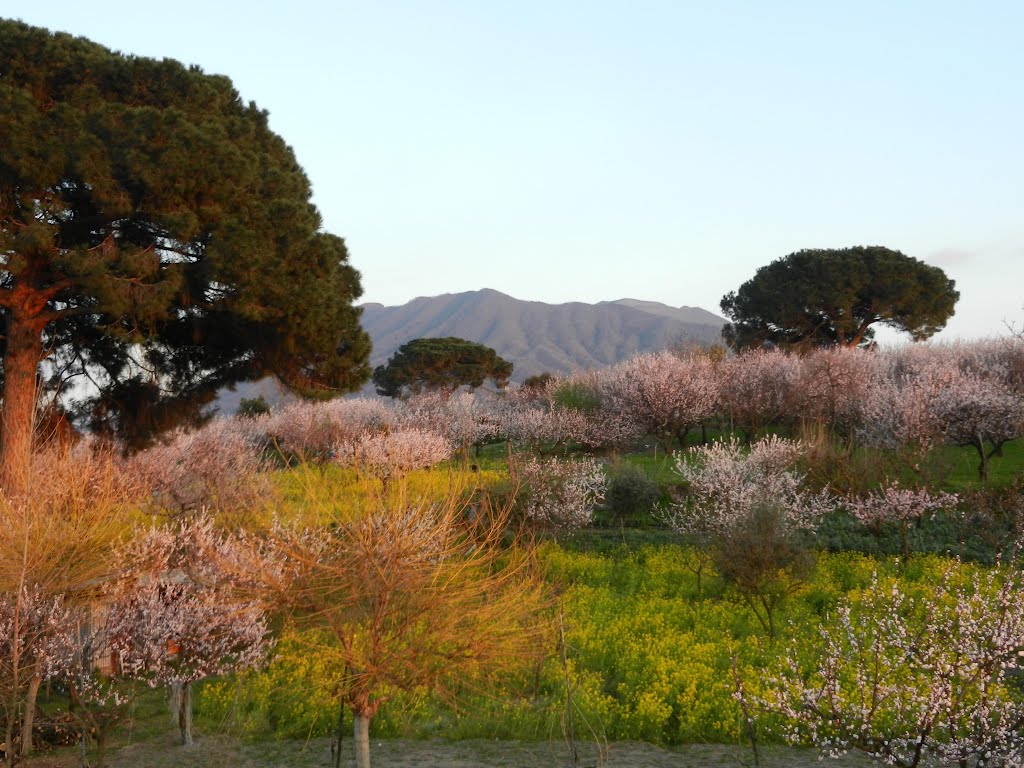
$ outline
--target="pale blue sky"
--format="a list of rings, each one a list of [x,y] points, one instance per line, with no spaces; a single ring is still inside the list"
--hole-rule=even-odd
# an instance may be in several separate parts
[[[883,244],[941,267],[956,280],[962,299],[944,337],[997,335],[1024,318],[1024,3],[1011,2],[679,2],[491,1],[465,2],[144,2],[53,0],[0,6],[4,15],[84,36],[124,52],[177,59],[231,77],[243,96],[270,111],[272,127],[290,143],[311,179],[327,230],[345,237],[364,284],[364,300],[398,305],[416,296],[491,287],[519,298],[555,302],[635,298],[718,310],[718,300],[768,262],[801,248]]]

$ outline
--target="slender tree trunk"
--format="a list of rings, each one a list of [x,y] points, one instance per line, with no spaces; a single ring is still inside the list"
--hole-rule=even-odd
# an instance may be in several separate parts
[[[177,722],[183,746],[193,746],[191,692],[191,687],[189,683],[173,683],[171,696],[172,710],[176,715]]]
[[[569,744],[571,764],[574,768],[578,765],[579,759],[575,731],[575,717],[573,695],[573,687],[568,664],[563,615],[560,609],[559,614],[559,645],[565,683],[566,688],[565,721],[566,736]]]
[[[369,727],[371,715],[364,712],[355,712],[354,721],[354,741],[356,768],[370,768],[369,733]]]
[[[41,329],[37,328],[37,324],[19,318],[16,309],[8,312],[7,330],[7,348],[3,359],[4,375],[2,417],[2,433],[0,437],[0,481],[8,493],[23,491],[27,488],[28,472],[32,451],[37,394],[37,372],[42,353]]]
[[[8,716],[5,727],[4,752],[4,764],[5,768],[13,768],[14,764],[15,751],[13,744],[14,726],[15,718]],[[16,701],[16,695],[11,697],[13,705]],[[16,712],[16,707],[10,711]]]
[[[345,704],[343,700],[339,702],[339,709],[336,734],[332,746],[333,768],[341,768],[342,764],[342,756],[343,736],[345,709]]]
[[[37,698],[41,683],[41,677],[37,672],[30,681],[25,703],[25,708],[23,717],[22,738],[20,749],[20,755],[24,757],[28,756],[33,750],[33,735],[34,716]]]
[[[974,445],[978,453],[980,461],[979,464],[979,480],[985,483],[988,479],[988,457],[986,453],[983,440],[979,434]]]

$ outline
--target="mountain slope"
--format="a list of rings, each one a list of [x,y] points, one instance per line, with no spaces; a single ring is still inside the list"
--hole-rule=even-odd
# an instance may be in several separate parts
[[[373,341],[372,365],[382,364],[405,342],[415,338],[454,336],[487,345],[515,365],[513,382],[541,372],[561,373],[609,365],[641,352],[658,350],[672,344],[688,341],[703,344],[719,342],[723,319],[702,309],[685,307],[676,308],[653,302],[626,299],[590,304],[580,303],[552,304],[518,300],[494,290],[486,290],[417,298],[402,306],[389,307],[378,304],[363,304],[362,325]]]

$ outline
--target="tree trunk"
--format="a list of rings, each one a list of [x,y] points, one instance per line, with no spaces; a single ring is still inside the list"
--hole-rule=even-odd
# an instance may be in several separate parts
[[[36,703],[41,681],[41,676],[37,673],[31,678],[26,698],[23,718],[22,737],[20,749],[20,753],[21,757],[27,757],[33,750],[33,735],[34,715],[36,708]]]
[[[192,723],[191,688],[190,683],[173,683],[171,701],[173,710],[175,710],[177,722],[183,746],[193,746]]]
[[[0,482],[8,493],[24,492],[27,488],[28,474],[32,451],[37,394],[37,372],[42,353],[41,330],[36,328],[36,324],[26,320],[19,320],[17,311],[8,311],[7,334],[7,348],[3,361],[4,375],[2,415],[2,433],[0,437]]]
[[[979,481],[984,482],[988,481],[988,457],[986,453],[982,437],[979,434],[973,444],[977,451],[980,459],[978,470],[979,472]]]
[[[369,727],[371,715],[361,712],[356,712],[354,718],[354,736],[355,758],[356,768],[370,768],[369,733]]]
[[[337,728],[335,736],[332,742],[332,746],[333,768],[341,768],[342,763],[343,730],[344,726],[345,704],[342,700],[339,705]]]
[[[5,768],[13,768],[15,753],[13,742],[15,718],[9,715],[6,720],[4,735],[4,764]],[[12,695],[12,705],[16,703],[16,695]],[[16,712],[16,707],[12,706],[10,712]]]
[[[678,430],[677,435],[679,442],[681,451],[684,452],[688,449],[688,439],[689,427],[685,427]]]

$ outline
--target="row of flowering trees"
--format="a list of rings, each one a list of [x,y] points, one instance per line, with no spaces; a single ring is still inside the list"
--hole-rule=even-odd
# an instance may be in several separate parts
[[[611,367],[547,380],[539,387],[522,387],[502,393],[428,392],[398,402],[366,398],[318,403],[296,403],[247,422],[246,430],[236,430],[236,439],[263,440],[290,455],[365,467],[397,451],[371,435],[415,430],[394,443],[420,446],[407,457],[411,465],[425,465],[455,451],[468,457],[473,446],[503,439],[533,450],[574,443],[590,449],[615,449],[654,435],[667,451],[678,442],[684,449],[693,428],[715,426],[742,436],[747,444],[769,426],[795,429],[811,421],[862,445],[926,453],[939,444],[971,446],[978,452],[980,477],[987,476],[989,460],[1024,429],[1024,339],[1012,339],[953,345],[922,345],[882,351],[823,349],[804,355],[761,349],[726,358],[702,351],[646,353]]]

